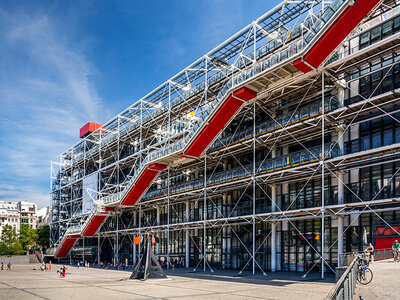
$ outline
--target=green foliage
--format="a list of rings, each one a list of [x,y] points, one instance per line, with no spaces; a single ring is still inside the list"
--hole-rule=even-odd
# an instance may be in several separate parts
[[[50,228],[48,225],[44,225],[40,226],[36,229],[32,229],[28,224],[21,224],[19,235],[14,228],[9,225],[5,225],[2,232],[0,242],[0,255],[18,255],[25,254],[28,249],[36,246],[40,247],[44,250],[49,247],[49,242]]]
[[[27,250],[35,245],[38,237],[35,229],[33,229],[27,224],[21,224],[20,232],[19,237],[19,241],[22,246],[23,250]]]
[[[18,239],[18,236],[15,229],[11,226],[7,224],[3,228],[2,235],[1,233],[0,251],[0,255],[20,255],[24,253],[23,247],[22,246]]]
[[[21,255],[25,254],[25,252],[23,247],[20,242],[16,242],[12,244],[9,249],[9,255]]]
[[[6,244],[6,242],[5,244],[2,240],[0,243],[0,255],[5,256],[3,255],[8,255],[8,248]]]
[[[1,240],[7,245],[11,245],[12,243],[17,242],[17,234],[15,229],[11,226],[7,224],[6,224],[3,228],[1,236]]]
[[[49,247],[50,227],[47,225],[41,225],[36,229],[37,237],[37,245],[43,249],[44,250],[48,248],[50,248]]]

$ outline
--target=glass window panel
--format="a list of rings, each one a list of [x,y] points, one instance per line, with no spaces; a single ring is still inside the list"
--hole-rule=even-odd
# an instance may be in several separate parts
[[[392,178],[392,164],[386,164],[384,165],[383,166],[383,198],[390,198],[392,195],[392,187],[394,182]]]
[[[400,29],[400,16],[396,17],[393,21],[393,29],[394,33],[398,32]]]
[[[375,166],[373,167],[372,168],[372,178],[371,182],[372,184],[372,193],[371,198],[377,199],[381,199],[382,197],[382,193],[380,193],[381,187],[382,189],[381,174],[381,167],[379,166]],[[365,178],[365,180],[370,180],[366,178]]]
[[[360,47],[361,49],[369,45],[370,37],[370,32],[367,32],[360,35]]]
[[[370,137],[368,136],[363,136],[365,137],[361,137],[361,151],[369,150],[370,148]]]
[[[380,40],[381,36],[381,27],[379,26],[371,30],[371,43],[374,43]]]
[[[393,21],[391,20],[387,22],[382,25],[382,38],[384,38],[392,34],[392,29]]]
[[[383,142],[384,146],[391,145],[393,142],[393,132],[392,128],[388,128],[384,130],[383,135]]]
[[[382,146],[381,135],[380,131],[372,134],[372,148],[377,148]]]

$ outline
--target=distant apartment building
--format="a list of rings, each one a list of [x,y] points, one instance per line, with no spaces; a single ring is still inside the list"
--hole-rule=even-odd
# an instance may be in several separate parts
[[[35,203],[24,201],[19,201],[18,204],[18,210],[20,214],[20,224],[27,224],[33,229],[37,228],[38,221],[37,212],[37,206]]]
[[[2,231],[4,226],[7,224],[11,226],[18,231],[20,230],[20,214],[18,208],[18,203],[14,202],[0,201],[0,234]]]
[[[10,202],[2,200],[0,203],[0,235],[5,225],[11,225],[18,233],[22,224],[27,224],[33,229],[37,228],[38,223],[37,208],[36,204],[31,202],[24,201],[16,202]]]

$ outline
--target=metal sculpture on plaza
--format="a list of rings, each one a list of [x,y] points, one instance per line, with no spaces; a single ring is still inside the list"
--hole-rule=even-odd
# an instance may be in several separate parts
[[[146,280],[150,278],[167,278],[167,277],[152,250],[152,244],[156,244],[156,240],[154,236],[150,234],[148,234],[143,237],[137,238],[136,237],[135,244],[139,245],[143,239],[144,250],[143,254],[131,275],[129,279],[141,279]]]

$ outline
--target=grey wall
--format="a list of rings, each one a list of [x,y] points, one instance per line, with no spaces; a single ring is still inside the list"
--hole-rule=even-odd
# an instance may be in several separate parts
[[[33,253],[32,255],[28,255],[12,256],[9,257],[5,256],[0,256],[0,265],[3,261],[4,264],[10,263],[9,262],[13,264],[20,264],[37,263],[39,262]]]

